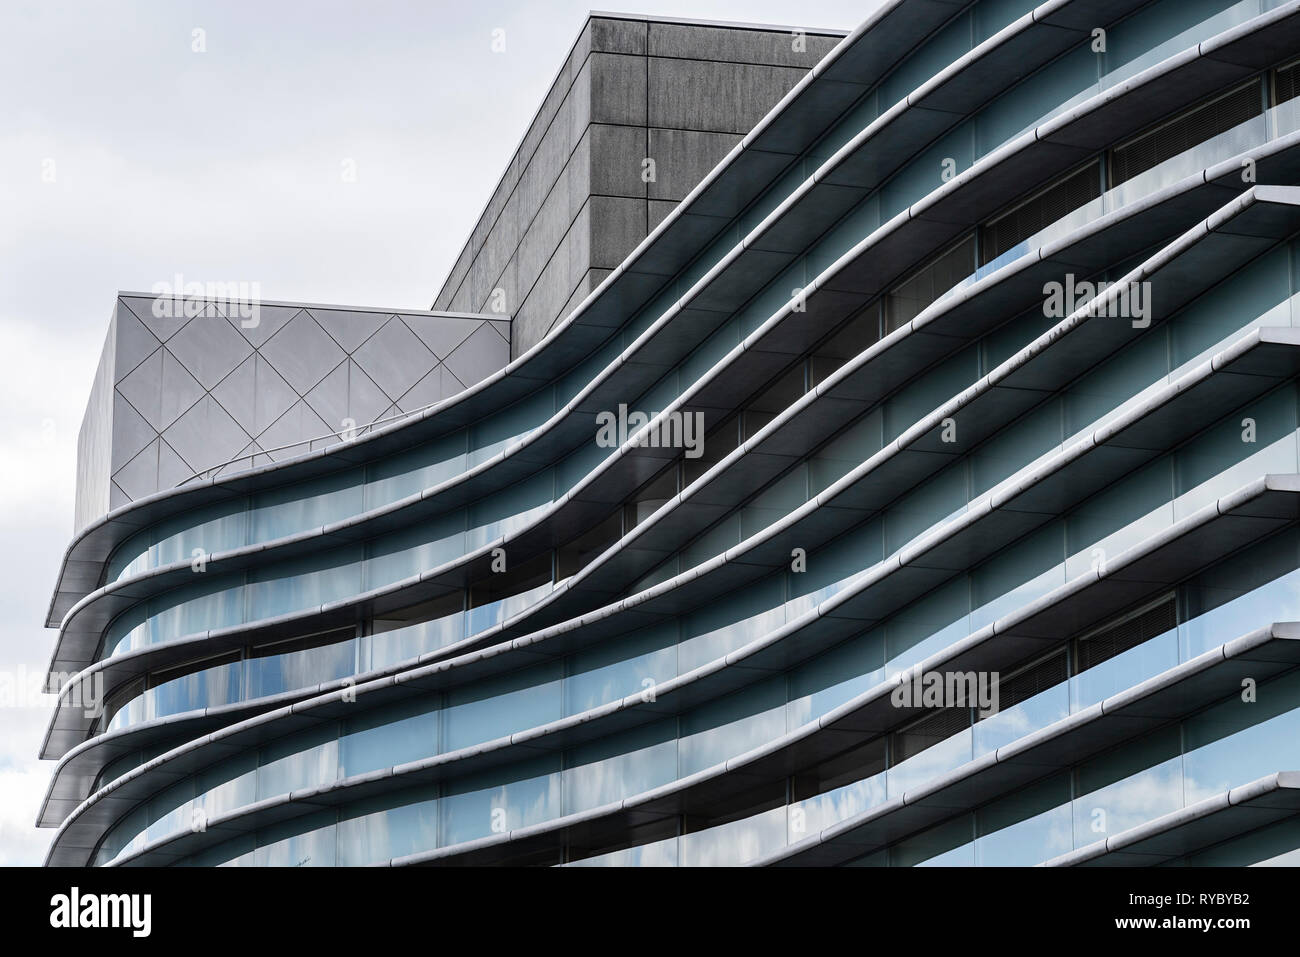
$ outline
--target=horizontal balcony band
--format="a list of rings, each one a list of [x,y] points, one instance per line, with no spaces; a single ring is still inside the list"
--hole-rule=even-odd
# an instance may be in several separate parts
[[[253,699],[163,716],[140,724],[107,732],[82,741],[64,755],[55,767],[35,825],[44,828],[56,827],[92,792],[93,784],[105,767],[124,755],[159,746],[171,746],[212,732],[244,719],[338,687],[341,682],[332,682]]]
[[[759,860],[754,865],[834,865],[876,850],[1140,735],[1177,720],[1238,692],[1244,676],[1263,682],[1300,665],[1300,623],[1278,623],[1240,637],[975,760],[810,838]],[[271,799],[207,822],[221,840],[287,819],[284,804],[295,801],[328,808],[363,796],[359,793],[338,799],[336,792],[347,786],[294,793],[281,800]],[[155,841],[118,862],[126,866],[170,864],[212,843],[206,833],[185,832]],[[381,793],[395,783],[401,769],[392,769],[393,777],[359,776],[361,793]],[[395,866],[426,862],[424,854],[390,862]]]
[[[1300,771],[1280,771],[1167,814],[1103,840],[1044,862],[1041,866],[1059,867],[1076,866],[1157,866],[1300,814]]]
[[[1220,500],[1219,508],[1202,510],[1110,561],[1103,575],[1096,570],[1076,578],[914,666],[925,671],[961,671],[1008,667],[1059,644],[1065,635],[1081,633],[1139,602],[1158,596],[1255,541],[1300,521],[1300,475],[1270,476]],[[915,714],[897,712],[889,700],[896,678],[851,699],[814,722],[715,767],[607,807],[426,855],[430,863],[467,864],[505,863],[570,847],[599,852],[616,845],[629,829],[684,814],[710,818],[760,784],[780,781],[791,774],[805,771],[884,730],[893,730]],[[885,706],[895,713],[896,723],[886,720]]]
[[[994,624],[995,631],[1021,639],[1044,638],[1060,640],[1061,611],[1053,610],[1059,603],[1067,616],[1114,612],[1116,597],[1120,605],[1193,574],[1252,541],[1292,524],[1300,517],[1300,476],[1267,476],[1203,509],[1109,562],[1104,577],[1096,569],[1028,606],[1021,621],[1013,615]],[[356,707],[337,693],[252,719],[189,743],[112,783],[82,804],[63,826],[51,846],[62,855],[90,854],[101,836],[122,815],[160,788],[152,772],[162,769],[165,783],[210,765],[216,756],[235,754],[282,735],[350,713]],[[847,705],[820,720],[765,747],[593,815],[578,815],[590,835],[593,823],[608,813],[634,808],[637,819],[663,805],[665,814],[680,813],[684,800],[708,806],[728,791],[756,783],[745,764],[774,754],[852,709]],[[332,802],[357,799],[393,788],[393,777],[414,785],[442,779],[450,770],[464,774],[515,757],[513,743],[534,751],[545,742],[534,730],[387,771],[383,776],[366,775],[310,792]],[[652,715],[638,693],[583,716],[554,723],[570,744],[587,720]],[[438,683],[448,664],[423,669],[426,680],[411,672],[373,688],[358,686],[354,691],[379,705],[392,698],[393,692],[419,690],[428,680]],[[762,645],[774,645],[794,629],[788,625],[773,639],[727,658],[753,661]],[[653,707],[666,711],[676,707],[675,696],[664,686]],[[558,833],[576,821],[566,818],[541,828],[544,835]],[[672,683],[690,688],[698,676],[685,676]],[[274,813],[290,816],[291,797]],[[736,673],[736,668],[713,667],[707,673]],[[965,644],[972,645],[986,637],[978,634]],[[871,693],[854,700],[865,704]]]
[[[1039,523],[1187,437],[1188,431],[1200,429],[1207,416],[1250,400],[1300,371],[1300,335],[1289,329],[1264,328],[1251,333],[1156,394],[1143,404],[1035,471],[997,507],[1032,516],[1031,523]],[[176,642],[111,658],[82,673],[65,687],[61,698],[76,702],[81,685],[101,675],[105,685],[116,688],[145,669],[175,665],[193,653],[195,644],[210,645],[208,638],[189,642]],[[93,717],[81,708],[61,707],[55,709],[46,741],[48,752],[74,747],[85,737]],[[1102,433],[1102,447],[1113,446],[1112,461],[1098,465],[1082,484],[1060,478],[1063,464],[1100,453],[1095,438]],[[552,655],[570,652],[574,641],[588,642],[605,637],[606,629],[592,629],[583,637],[564,627]],[[657,604],[672,603],[665,616],[681,611],[679,590],[671,587],[636,610],[638,618],[654,611]],[[986,525],[965,521],[978,534],[981,550],[999,547],[1002,538],[990,538]],[[857,495],[861,496],[861,481],[873,480],[887,488],[897,487],[892,474],[876,470],[857,482]],[[717,587],[713,577],[704,574],[681,583],[688,592]],[[933,568],[959,568],[975,559],[962,551],[958,565],[921,559],[927,577]],[[766,569],[755,559],[744,560],[740,554],[732,556],[738,569],[756,576]],[[903,570],[890,565],[883,570],[892,586]],[[1018,536],[1026,530],[1022,522],[1013,522],[1003,535]],[[998,415],[979,416],[989,422],[1006,422],[1005,408],[997,408]],[[542,649],[534,640],[520,653],[532,658]],[[508,660],[492,657],[495,668],[515,665],[519,655]],[[968,415],[980,412],[977,395],[967,405]],[[1016,395],[1033,395],[1032,391],[1015,388],[1015,374],[1008,378]],[[937,458],[933,450],[916,453],[929,464]],[[301,698],[327,689],[320,685],[302,690]],[[939,536],[951,538],[955,524],[937,531]],[[843,528],[842,512],[835,512],[835,528]],[[1053,353],[1049,348],[1032,356],[1039,360]],[[897,448],[893,456],[877,455],[886,462],[897,461]],[[1254,203],[1235,203],[1241,209],[1259,208]],[[1093,328],[1104,329],[1104,320],[1092,319]],[[921,476],[908,475],[908,484],[915,486]],[[1019,365],[1018,373],[1034,367],[1031,362]],[[779,549],[777,560],[783,562],[786,542]],[[967,516],[977,520],[984,514],[978,509]],[[830,496],[825,507],[836,507],[837,499]],[[1069,360],[1082,361],[1077,349]],[[726,586],[735,587],[740,581],[729,579]],[[947,408],[929,417],[940,418]],[[342,679],[331,686],[352,683]],[[891,586],[891,602],[898,595]],[[619,604],[607,610],[617,613]]]
[[[1027,515],[1043,508],[1052,513],[1102,486],[1206,425],[1208,416],[1220,418],[1226,403],[1240,404],[1258,396],[1295,374],[1297,335],[1287,328],[1253,331],[1154,395],[1142,406],[1071,444],[1065,454],[1028,473],[1022,486],[1008,486],[993,499],[993,507],[1024,513],[1025,522],[1035,522]],[[918,437],[932,439],[929,428],[960,407],[932,413],[906,444],[883,450],[823,495],[719,558],[620,603],[624,612],[635,612],[646,624],[654,613],[667,618],[788,562],[790,545],[827,538],[876,513],[865,505],[858,512],[842,505],[836,494],[870,496],[874,492],[887,502],[892,489],[912,487],[925,475],[917,473],[900,477],[881,465],[897,458],[902,450],[914,449]],[[608,614],[599,620],[590,612],[564,629],[569,642],[607,639],[622,629]],[[1048,480],[1047,473],[1095,452],[1102,462],[1075,481]],[[1026,362],[1004,379],[1014,388],[1017,374],[1032,374],[1034,363]],[[837,509],[820,526],[803,520],[823,509]],[[979,395],[964,395],[966,413],[979,409]],[[915,452],[922,463],[939,457],[932,451]],[[955,523],[934,532],[932,537],[949,537]],[[1031,357],[1042,362],[1054,356],[1048,348]],[[992,415],[982,415],[983,422],[996,421]],[[1034,486],[1031,497],[1021,497]]]
[[[1088,629],[1137,601],[1157,595],[1231,554],[1264,533],[1255,521],[1263,514],[1290,513],[1290,526],[1300,517],[1300,476],[1271,476],[1238,504],[1242,515],[1204,513],[1193,516],[1112,561],[1103,576],[1094,573],[1079,577],[916,666],[932,670],[966,670],[995,662],[1016,661],[1061,641],[1061,635]],[[568,846],[600,850],[613,846],[629,828],[682,814],[710,817],[760,783],[776,781],[834,755],[864,738],[856,731],[857,711],[894,689],[891,682],[856,697],[807,726],[713,768],[606,808],[454,849],[431,853],[430,859],[453,864],[505,863]],[[821,729],[828,728],[833,734],[823,740]],[[996,644],[985,644],[996,635]]]
[[[928,39],[934,31],[974,4],[968,0],[927,0],[923,3],[888,0],[853,31],[784,97],[742,141],[741,147],[756,154],[773,153],[794,156],[804,153],[856,99],[878,83]],[[731,199],[726,191],[719,189],[717,198],[696,200],[702,211],[717,216],[737,215],[748,203]]]
[[[1094,755],[1183,718],[1240,692],[1243,677],[1264,681],[1300,666],[1300,621],[1274,624],[1226,643],[939,777],[752,863],[756,866],[831,866],[843,864],[1077,764]]]
[[[923,593],[939,578],[945,578],[1021,534],[1199,430],[1212,417],[1264,393],[1300,372],[1300,335],[1284,328],[1254,331],[1153,396],[1149,402],[1071,446],[995,499],[992,508],[977,508],[959,520],[917,539],[903,563],[915,561],[919,583],[902,591]],[[696,573],[681,576],[613,606],[599,618],[596,612],[515,640],[517,649],[533,656],[541,652],[540,639],[552,635],[552,654],[568,653],[589,643],[607,641],[629,628],[668,618],[769,571],[747,547],[768,539],[763,533]],[[907,598],[899,592],[899,561],[891,560],[871,571],[879,599],[892,608]],[[824,608],[825,615],[875,622],[889,612],[882,608],[863,614],[849,599],[843,612]],[[790,538],[782,528],[780,544],[773,546],[772,567],[788,562]],[[1006,525],[995,533],[981,523],[990,512],[1007,510]],[[834,514],[831,528],[838,532],[863,517],[843,511]],[[856,482],[877,481],[883,487],[898,486],[867,468]],[[938,560],[930,547],[940,545],[958,555]],[[617,616],[635,614],[633,626]],[[801,516],[795,512],[789,519],[792,527]],[[797,542],[809,539],[806,527]],[[959,533],[974,551],[956,539]]]

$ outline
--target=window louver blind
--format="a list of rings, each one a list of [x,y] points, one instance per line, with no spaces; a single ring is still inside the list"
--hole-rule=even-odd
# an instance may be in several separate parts
[[[908,322],[960,281],[972,273],[975,262],[974,233],[934,259],[888,292],[885,298],[885,333],[891,332]]]
[[[1246,84],[1190,110],[1165,124],[1115,148],[1111,153],[1109,185],[1115,186],[1202,142],[1260,114],[1263,109],[1262,90],[1258,79]]]
[[[1018,243],[1096,198],[1100,195],[1100,161],[1094,161],[982,228],[980,250],[981,265],[987,263],[1013,247]]]
[[[1069,677],[1067,656],[1061,651],[1001,680],[998,687],[998,710],[1004,711],[1029,698],[1064,681]]]
[[[972,721],[969,708],[946,708],[922,719],[895,735],[895,743],[892,763],[896,764],[929,748],[969,727]]]
[[[1300,91],[1300,60],[1287,66],[1277,69],[1275,76],[1275,104],[1279,104],[1295,98]]]
[[[1145,610],[1111,627],[1077,640],[1077,671],[1086,670],[1175,627],[1177,623],[1174,601],[1172,597],[1162,603]]]

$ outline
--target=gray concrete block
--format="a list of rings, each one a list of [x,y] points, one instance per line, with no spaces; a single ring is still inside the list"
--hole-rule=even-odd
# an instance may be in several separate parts
[[[471,285],[468,276],[453,296],[447,310],[453,312],[460,312],[471,313],[476,311],[476,307],[471,301]]]
[[[582,65],[570,90],[569,102],[562,118],[569,124],[571,140],[576,146],[592,121],[593,109],[592,68],[590,59]]]
[[[590,255],[590,204],[582,211],[547,261],[531,287],[523,290],[523,300],[513,315],[512,332],[512,352],[524,351],[540,339],[548,331],[583,274]]]
[[[647,113],[647,67],[645,58],[619,54],[593,53],[589,60],[591,80],[591,122],[645,126]]]
[[[647,234],[646,223],[647,210],[645,200],[616,197],[593,196],[590,205],[591,211],[590,258],[573,277],[574,286],[587,267],[615,269]]]
[[[591,127],[589,127],[576,148],[565,173],[567,181],[568,201],[568,216],[571,221],[576,218],[587,201],[590,191],[592,162],[591,151]]]
[[[476,251],[481,249],[488,241],[492,231],[500,227],[502,216],[511,199],[517,193],[517,176],[512,176],[509,170],[506,177],[513,185],[507,186],[505,179],[502,186],[495,190],[477,224],[471,238]]]
[[[562,321],[580,305],[584,299],[596,289],[612,271],[607,269],[589,269],[575,288],[557,316],[556,322]]]
[[[501,217],[490,233],[478,257],[482,269],[475,276],[486,280],[489,287],[495,285],[500,276],[515,253],[520,240],[520,233],[527,221],[517,213],[518,203],[522,201],[518,192],[511,196]],[[476,302],[481,298],[481,290],[476,284],[475,291]]]
[[[793,30],[763,30],[661,22],[650,22],[647,49],[650,56],[788,66],[811,70],[842,38],[804,30],[801,38]]]
[[[512,322],[512,335],[511,352],[512,358],[525,352],[544,337],[554,323],[550,317],[551,308],[542,299],[528,297],[515,313]]]
[[[586,114],[578,100],[569,97],[542,140],[519,182],[503,216],[512,218],[509,232],[504,221],[489,239],[489,244],[499,244],[490,251],[500,264],[503,251],[499,246],[503,244],[505,257],[512,256],[527,230],[558,185],[565,196],[571,184],[565,179],[566,169],[586,130],[575,121],[575,117]]]
[[[515,257],[519,278],[525,288],[530,287],[539,275],[573,224],[573,218],[570,214],[570,193],[569,176],[562,177],[529,227]]]
[[[677,60],[651,57],[648,61],[649,124],[654,127],[734,133],[743,135],[749,132],[770,109],[805,73],[803,69],[691,60]]]
[[[594,52],[607,52],[640,55],[644,55],[647,50],[647,21],[592,16],[585,31],[590,39],[590,50]]]
[[[468,297],[465,301],[464,311],[477,312],[481,311],[492,292],[497,286],[497,281],[506,263],[494,261],[495,257],[485,249],[475,260],[471,270],[468,284]],[[492,254],[500,247],[493,247]]]
[[[586,62],[593,48],[593,26],[595,19],[590,17],[584,23],[574,44],[566,56],[563,69],[567,74],[570,85],[576,80],[582,67]]]
[[[654,230],[669,214],[679,204],[675,201],[651,199],[648,206],[648,232]]]
[[[655,160],[656,178],[648,187],[649,197],[653,199],[679,201],[691,191],[743,137],[739,134],[651,128],[649,132],[650,156]]]
[[[506,265],[493,287],[487,299],[474,311],[479,314],[500,316],[507,321],[521,302],[522,290],[530,284],[524,281],[520,275],[518,261],[513,257]],[[498,298],[494,295],[499,288],[501,293],[500,298],[501,304],[498,310]]]
[[[618,196],[644,199],[647,193],[647,183],[642,180],[643,161],[652,154],[647,153],[647,132],[644,128],[593,124],[589,130],[591,168],[590,173],[589,192],[594,195]]]
[[[590,30],[585,26],[577,42],[566,58],[512,157],[507,175],[498,186],[498,191],[511,189],[518,183],[544,138],[556,123],[561,114],[565,102],[569,97],[589,54]]]
[[[521,310],[522,319],[516,319],[510,330],[512,337],[510,355],[515,358],[542,338],[553,328],[567,317],[613,271],[605,269],[588,269],[560,308],[554,310],[555,314],[549,321],[545,316],[550,310],[535,302]]]
[[[557,252],[562,254],[566,263],[571,264],[571,268],[567,269],[564,288],[566,292],[574,288],[586,269],[590,267],[592,256],[592,198],[588,197]]]

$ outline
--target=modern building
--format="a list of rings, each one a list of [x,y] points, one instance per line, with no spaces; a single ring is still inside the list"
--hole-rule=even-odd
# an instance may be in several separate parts
[[[269,326],[245,328],[242,310],[198,296],[182,323],[150,322],[150,296],[121,294],[83,429],[77,520],[46,623],[59,629],[49,682],[61,693],[42,756],[57,760],[39,824],[55,828],[48,864],[1049,865],[1253,864],[1300,861],[1300,185],[1300,0],[895,0],[851,33],[591,16],[428,314],[272,303]]]

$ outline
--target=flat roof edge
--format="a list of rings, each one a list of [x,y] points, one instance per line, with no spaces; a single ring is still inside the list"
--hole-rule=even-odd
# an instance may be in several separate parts
[[[799,31],[813,35],[845,37],[851,33],[852,29],[813,27],[783,24],[742,21],[731,21],[702,18],[681,17],[600,10],[590,10],[586,19],[610,19],[691,26],[747,30],[766,32],[786,32]]]
[[[422,308],[392,308],[294,300],[277,300],[258,297],[258,305],[311,309],[326,309],[349,312],[365,312],[392,315],[424,315],[510,322],[512,317],[508,314],[478,313],[450,310],[441,310]],[[186,296],[183,291],[174,296],[148,291],[117,290],[114,298],[146,299],[165,298],[196,299],[200,301],[213,301],[212,297],[205,296],[195,297]]]

